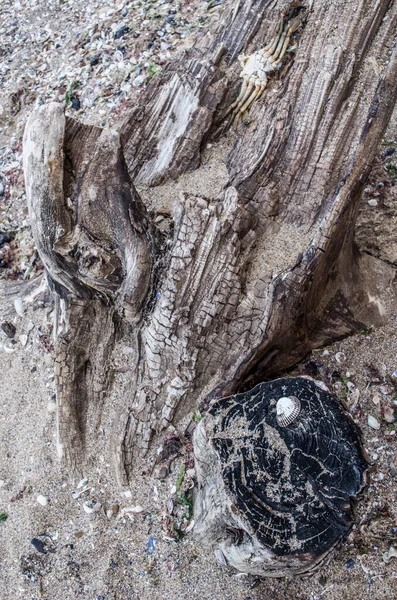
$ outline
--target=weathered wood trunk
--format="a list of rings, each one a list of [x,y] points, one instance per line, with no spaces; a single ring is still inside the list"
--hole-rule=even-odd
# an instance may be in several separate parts
[[[273,37],[281,13],[290,7],[286,1],[230,2],[219,21],[195,45],[151,82],[137,107],[127,117],[119,132],[87,126],[64,117],[60,105],[43,105],[32,114],[25,131],[24,164],[33,233],[57,301],[56,335],[59,451],[76,470],[82,469],[99,428],[111,380],[111,357],[118,340],[127,335],[131,351],[129,392],[111,409],[115,432],[110,438],[122,474],[130,475],[135,454],[147,451],[152,435],[209,398],[245,389],[297,362],[311,349],[385,319],[385,295],[395,274],[393,268],[359,251],[354,242],[354,225],[366,176],[396,102],[397,51],[396,46],[397,4],[388,0],[351,2],[316,0],[306,22],[297,32],[295,53],[284,60],[283,68],[271,77],[263,97],[252,106],[246,122],[218,137],[223,115],[240,88],[238,53],[251,53]],[[162,214],[171,226],[160,232],[155,214]],[[225,181],[218,181],[215,170],[223,171],[227,168]],[[219,190],[212,191],[207,180],[211,175]],[[226,140],[232,151],[223,155]]]

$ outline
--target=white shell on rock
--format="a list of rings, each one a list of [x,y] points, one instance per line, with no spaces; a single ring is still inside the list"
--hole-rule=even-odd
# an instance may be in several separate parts
[[[280,427],[285,427],[291,424],[297,418],[300,413],[301,409],[301,404],[298,398],[293,396],[289,397],[282,397],[278,399],[276,406],[276,416],[277,422]]]

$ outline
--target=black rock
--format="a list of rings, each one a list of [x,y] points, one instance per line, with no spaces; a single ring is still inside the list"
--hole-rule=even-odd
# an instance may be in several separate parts
[[[344,565],[345,570],[346,569],[349,569],[354,568],[355,564],[354,560],[353,559],[349,559]]]
[[[317,364],[313,361],[309,361],[306,365],[306,369],[309,374],[315,376],[318,374],[318,368]]]
[[[391,147],[386,150],[386,151],[382,153],[382,156],[383,158],[391,156],[396,152],[396,148],[392,147]]]
[[[114,39],[119,39],[125,35],[126,34],[130,32],[130,28],[128,26],[124,26],[117,31],[116,31],[114,35]]]
[[[90,66],[94,66],[98,64],[100,59],[99,55],[94,55],[90,60]]]
[[[6,232],[0,234],[0,246],[5,245],[3,244],[8,243],[14,239],[14,235],[10,233]]]
[[[7,336],[7,337],[11,339],[14,338],[16,332],[16,328],[15,327],[11,322],[6,321],[0,324],[0,326],[1,328]]]
[[[45,544],[39,539],[37,538],[33,538],[31,541],[31,543],[35,548],[37,551],[43,554],[47,553],[46,552]]]
[[[71,98],[71,104],[73,109],[78,110],[80,109],[80,102],[77,96],[73,95]]]

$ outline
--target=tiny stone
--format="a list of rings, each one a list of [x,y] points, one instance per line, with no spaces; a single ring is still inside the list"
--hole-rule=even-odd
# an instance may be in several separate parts
[[[346,569],[350,569],[355,567],[355,563],[353,559],[349,559],[344,565],[345,570]]]
[[[14,300],[14,307],[17,314],[21,317],[23,317],[25,312],[25,308],[24,307],[22,298],[19,297]]]
[[[52,413],[56,411],[56,403],[51,401],[47,404],[47,412]]]
[[[381,397],[379,395],[375,395],[372,399],[373,404],[375,405],[379,405],[380,401],[381,401]]]
[[[45,496],[41,495],[39,495],[36,500],[40,505],[45,506],[48,504],[48,500]]]
[[[384,420],[388,423],[393,423],[395,420],[395,412],[393,408],[388,406],[384,406],[382,410]]]
[[[83,531],[79,531],[75,533],[75,535],[74,533],[75,537],[80,538],[84,536],[84,532]]]
[[[136,514],[140,513],[144,511],[143,507],[139,505],[137,505],[135,506],[127,507],[123,509],[125,513],[126,512],[130,512]]]
[[[16,328],[15,327],[11,322],[6,321],[2,323],[1,324],[0,326],[1,328],[7,336],[7,337],[11,339],[14,338],[16,332]]]
[[[377,199],[372,199],[368,200],[368,205],[372,207],[376,207],[378,204],[378,203]]]
[[[396,148],[392,147],[391,147],[386,150],[386,151],[382,153],[382,157],[388,157],[392,155],[396,152]]]
[[[0,196],[3,196],[4,195],[5,187],[4,189],[4,185],[1,181],[0,183]]]
[[[387,395],[391,394],[393,390],[390,387],[386,386],[380,386],[380,390],[381,394],[386,395]]]
[[[28,339],[28,336],[25,334],[21,334],[19,337],[20,342],[23,347],[25,347],[27,343]]]
[[[146,78],[142,75],[138,75],[140,76],[136,77],[132,83],[132,84],[134,87],[138,87],[142,85],[144,83],[145,79]]]
[[[43,554],[46,552],[44,543],[39,539],[37,538],[33,538],[31,541],[31,543],[37,551]]]
[[[168,468],[164,465],[163,465],[158,469],[157,474],[158,479],[163,480],[168,476]]]
[[[77,96],[72,96],[71,99],[71,104],[73,109],[75,110],[79,110],[81,105],[80,106],[80,101]]]
[[[127,26],[123,26],[125,27],[121,27],[114,35],[115,40],[116,39],[120,39],[122,37],[130,31],[130,28]]]
[[[368,415],[368,424],[371,428],[376,430],[380,429],[380,424],[378,420],[374,417],[372,415]]]
[[[120,507],[119,504],[114,504],[113,506],[112,504],[111,510],[113,515],[116,515],[119,511]]]
[[[384,479],[384,474],[380,472],[378,474],[378,481],[383,481]]]
[[[132,492],[129,490],[128,490],[124,492],[125,497],[128,498],[132,498]]]

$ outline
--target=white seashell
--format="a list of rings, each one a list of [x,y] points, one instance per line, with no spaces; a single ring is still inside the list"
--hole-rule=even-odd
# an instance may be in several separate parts
[[[380,424],[378,420],[374,417],[372,415],[368,415],[368,419],[367,420],[368,424],[372,429],[379,430],[380,428]]]
[[[25,309],[22,298],[21,297],[17,297],[14,301],[14,307],[17,314],[21,317],[23,317],[25,312]]]
[[[22,346],[26,346],[28,340],[28,336],[25,334],[21,334],[19,337],[20,342]]]
[[[397,550],[392,546],[391,545],[389,549],[387,552],[383,553],[382,557],[384,561],[384,562],[388,563],[389,562],[391,558],[397,558]]]
[[[301,409],[301,404],[298,398],[293,396],[289,397],[282,397],[277,401],[276,408],[276,416],[277,422],[280,427],[285,427],[291,424],[297,418],[300,413]]]
[[[215,557],[219,564],[223,566],[227,566],[228,564],[224,554],[220,548],[216,548],[214,551],[214,553]]]
[[[124,508],[123,511],[126,513],[130,512],[133,513],[137,514],[143,512],[144,510],[144,508],[142,506],[138,505],[134,506],[129,506]]]

